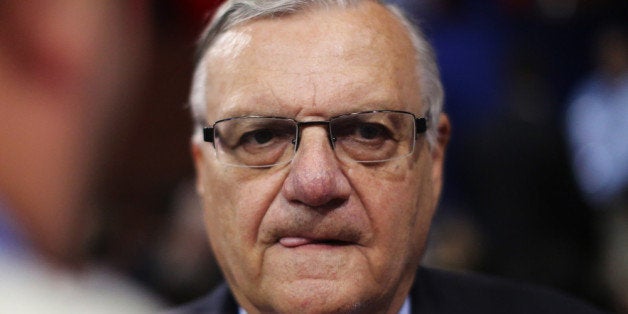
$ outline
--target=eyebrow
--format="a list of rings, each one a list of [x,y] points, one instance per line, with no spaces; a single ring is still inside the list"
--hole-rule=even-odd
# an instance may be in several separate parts
[[[235,102],[220,104],[222,108],[217,111],[214,121],[229,118],[247,116],[282,117],[290,118],[298,120],[299,114],[303,109],[311,106],[311,104],[300,105],[298,104],[287,104],[283,103],[270,92],[266,91],[259,92],[255,91],[250,93],[244,93],[231,98],[236,100]],[[352,102],[345,101],[332,105],[318,105],[315,107],[327,107],[326,112],[319,112],[322,118],[328,118],[348,113],[376,110],[401,110],[418,113],[405,103],[384,93],[374,92],[376,93],[368,93],[356,101]]]

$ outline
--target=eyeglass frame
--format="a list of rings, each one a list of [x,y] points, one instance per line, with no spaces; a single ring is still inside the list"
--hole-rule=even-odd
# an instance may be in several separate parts
[[[203,138],[204,142],[210,142],[215,149],[215,125],[221,122],[237,119],[246,118],[264,118],[290,120],[294,122],[296,127],[296,133],[293,142],[295,146],[294,151],[295,155],[300,143],[302,126],[322,125],[326,125],[328,139],[333,150],[335,147],[333,143],[337,140],[332,135],[330,127],[330,123],[334,120],[341,117],[361,114],[374,113],[396,113],[409,114],[414,118],[415,126],[415,134],[421,134],[426,132],[428,128],[428,118],[424,116],[418,117],[413,113],[407,111],[397,110],[370,110],[343,114],[331,117],[327,120],[305,121],[299,121],[292,118],[276,116],[265,116],[249,115],[232,117],[218,120],[210,126],[203,127]],[[270,167],[290,162],[294,156],[294,154],[291,159],[280,163],[261,166],[256,166],[232,164],[227,163],[228,165],[251,168],[261,168]],[[387,161],[395,159],[395,158],[387,160],[379,161],[355,161],[360,163],[379,162]],[[414,150],[415,143],[413,143],[413,150],[408,154],[411,154]],[[399,158],[407,156],[408,155],[399,156]]]

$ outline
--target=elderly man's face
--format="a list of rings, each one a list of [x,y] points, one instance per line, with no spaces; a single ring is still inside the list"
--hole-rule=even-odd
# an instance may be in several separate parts
[[[320,312],[363,310],[370,313],[398,310],[407,294],[420,258],[439,193],[444,139],[431,151],[424,136],[418,136],[414,153],[407,157],[382,163],[368,164],[338,160],[330,144],[325,126],[314,125],[303,128],[299,149],[291,163],[260,169],[228,166],[217,162],[214,149],[210,143],[195,144],[194,152],[199,179],[198,188],[204,199],[205,219],[211,245],[237,300],[247,311]],[[255,21],[229,31],[220,36],[207,55],[207,120],[211,122],[226,118],[245,115],[282,116],[304,121],[321,120],[340,114],[377,109],[404,110],[421,117],[423,111],[413,49],[404,29],[385,9],[374,3],[368,2],[351,9],[319,9],[290,16]],[[444,116],[438,129],[447,137],[447,122]]]

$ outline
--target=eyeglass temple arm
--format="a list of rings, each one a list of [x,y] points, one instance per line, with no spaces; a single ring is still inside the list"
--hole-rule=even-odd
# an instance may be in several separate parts
[[[423,118],[416,118],[415,121],[415,126],[417,134],[423,133],[427,131],[427,122],[426,118],[422,117]]]
[[[214,137],[213,130],[215,130],[211,127],[206,127],[204,128],[203,129],[203,138],[205,142],[209,142],[213,143],[214,141]]]

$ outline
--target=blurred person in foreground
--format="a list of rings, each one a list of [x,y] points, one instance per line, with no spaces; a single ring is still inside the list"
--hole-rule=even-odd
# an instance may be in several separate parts
[[[620,313],[628,313],[628,135],[628,30],[627,26],[610,25],[598,34],[595,44],[595,68],[576,90],[567,110],[565,127],[571,150],[572,164],[579,186],[590,205],[597,210],[600,217],[599,229],[602,234],[602,260],[599,272],[606,286],[611,292],[614,305]]]
[[[128,10],[138,6],[102,1],[17,1],[3,1],[0,7],[0,157],[0,313],[90,313],[151,312],[156,309],[155,300],[142,290],[109,271],[89,265],[87,255],[88,240],[96,228],[94,205],[90,203],[97,173],[95,169],[105,154],[105,144],[121,108],[117,105],[122,89],[131,83],[133,59],[141,50],[142,31],[138,11]]]
[[[376,1],[285,1],[228,1],[220,8],[201,38],[200,52],[191,93],[191,106],[198,127],[193,137],[193,154],[198,175],[197,188],[203,199],[206,228],[210,244],[227,281],[206,297],[174,311],[188,313],[596,313],[596,309],[556,293],[479,276],[457,274],[419,267],[430,225],[440,195],[443,163],[451,126],[442,111],[443,93],[434,57],[422,34],[395,8]]]

